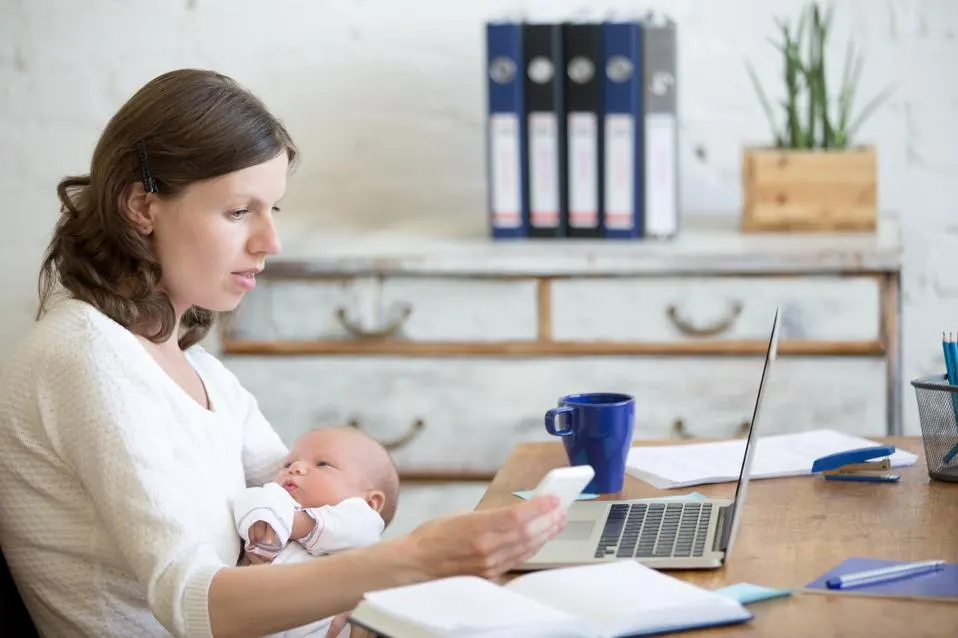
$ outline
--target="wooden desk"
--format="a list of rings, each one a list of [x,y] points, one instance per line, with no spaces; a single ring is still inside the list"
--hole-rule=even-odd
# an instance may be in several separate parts
[[[710,589],[744,581],[772,587],[800,588],[848,557],[855,555],[904,560],[943,559],[958,563],[958,484],[935,482],[929,480],[920,439],[913,437],[878,438],[920,455],[916,465],[898,470],[903,479],[897,484],[827,482],[816,476],[750,481],[747,501],[730,561],[723,569],[696,571],[674,570],[671,574]],[[794,596],[752,604],[755,620],[745,625],[691,632],[695,635],[731,637],[866,636],[870,638],[936,636],[954,638],[958,633],[958,604],[796,592]],[[476,508],[483,509],[516,502],[513,490],[532,489],[548,470],[568,463],[560,442],[518,444]],[[623,493],[601,496],[602,500],[649,497],[696,491],[708,496],[732,498],[735,483],[714,484],[664,492],[627,475]],[[675,444],[675,441],[649,441],[636,444]]]

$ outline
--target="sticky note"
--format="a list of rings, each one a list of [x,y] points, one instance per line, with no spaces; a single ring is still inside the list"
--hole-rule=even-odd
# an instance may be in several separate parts
[[[706,500],[707,497],[697,492],[691,492],[691,493],[661,497],[655,497],[659,500],[670,500],[674,501],[685,500]],[[531,497],[532,490],[522,490],[513,492],[514,495],[527,500]],[[597,498],[598,494],[582,493],[577,498],[577,500],[589,500]],[[637,500],[645,500],[643,499],[634,499]]]
[[[522,490],[513,492],[513,494],[527,501],[531,496],[534,490]],[[588,500],[597,498],[599,496],[596,494],[586,493],[582,493],[576,497],[576,500]]]
[[[793,590],[772,588],[756,585],[749,583],[739,583],[714,590],[715,592],[732,598],[743,604],[747,604],[790,595]]]

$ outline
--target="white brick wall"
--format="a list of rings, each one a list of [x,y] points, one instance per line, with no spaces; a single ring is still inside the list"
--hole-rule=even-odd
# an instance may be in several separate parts
[[[286,204],[287,226],[347,219],[349,224],[388,224],[400,219],[484,215],[483,148],[482,21],[487,17],[524,11],[542,18],[617,10],[667,9],[680,25],[682,203],[686,209],[733,212],[740,207],[739,165],[741,144],[767,142],[767,126],[742,64],[748,57],[772,86],[778,86],[779,59],[765,38],[776,35],[772,16],[796,16],[799,0],[658,0],[654,2],[582,2],[551,0],[465,2],[377,0],[257,0],[86,0],[0,0],[0,190],[4,197],[0,238],[0,288],[5,296],[0,321],[0,365],[33,319],[36,267],[57,212],[54,186],[61,175],[84,171],[101,126],[129,94],[154,75],[177,66],[217,67],[257,92],[288,124],[303,151],[303,162],[292,180]],[[849,35],[867,49],[861,100],[892,80],[902,85],[892,102],[863,127],[859,140],[877,143],[880,155],[880,206],[903,217],[906,241],[905,302],[905,414],[908,431],[916,431],[914,401],[907,379],[942,369],[937,336],[944,329],[958,330],[958,226],[953,188],[958,171],[958,3],[954,0],[836,0],[835,73]]]

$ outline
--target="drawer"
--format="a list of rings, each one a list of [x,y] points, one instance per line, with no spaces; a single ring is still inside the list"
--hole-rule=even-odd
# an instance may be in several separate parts
[[[230,321],[234,338],[254,340],[370,340],[395,339],[413,341],[510,341],[535,340],[538,331],[536,282],[532,279],[518,280],[476,279],[444,277],[358,277],[345,279],[289,280],[264,278],[244,299]]]
[[[768,340],[775,306],[782,306],[782,339],[825,341],[871,341],[880,338],[880,287],[877,279],[869,277],[741,277],[677,278],[651,277],[647,278],[613,278],[558,280],[552,282],[552,332],[555,340],[576,341],[613,341],[655,343],[671,343],[699,339],[722,340]]]
[[[637,397],[636,438],[666,438],[679,436],[726,437],[738,435],[740,424],[750,420],[763,364],[762,357],[596,357],[518,360],[474,359],[291,357],[230,357],[223,361],[258,399],[262,411],[288,444],[308,428],[343,424],[351,420],[383,442],[400,443],[392,452],[398,467],[411,471],[494,473],[517,442],[552,440],[544,430],[543,414],[563,394],[585,391],[624,391]],[[866,436],[880,436],[886,432],[885,364],[878,358],[820,358],[782,357],[775,363],[765,399],[765,416],[760,435],[826,427]]]

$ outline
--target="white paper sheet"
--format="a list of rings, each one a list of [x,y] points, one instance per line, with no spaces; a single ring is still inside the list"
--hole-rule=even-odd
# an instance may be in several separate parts
[[[651,446],[635,447],[630,451],[627,462],[627,473],[660,489],[667,489],[711,483],[733,482],[738,480],[745,451],[745,439],[739,440],[669,446]],[[868,439],[853,436],[833,430],[821,429],[797,433],[767,436],[758,438],[750,479],[759,479],[810,474],[813,462],[818,458],[835,453],[880,444]],[[910,466],[916,462],[917,454],[897,448],[890,458],[892,467]]]

